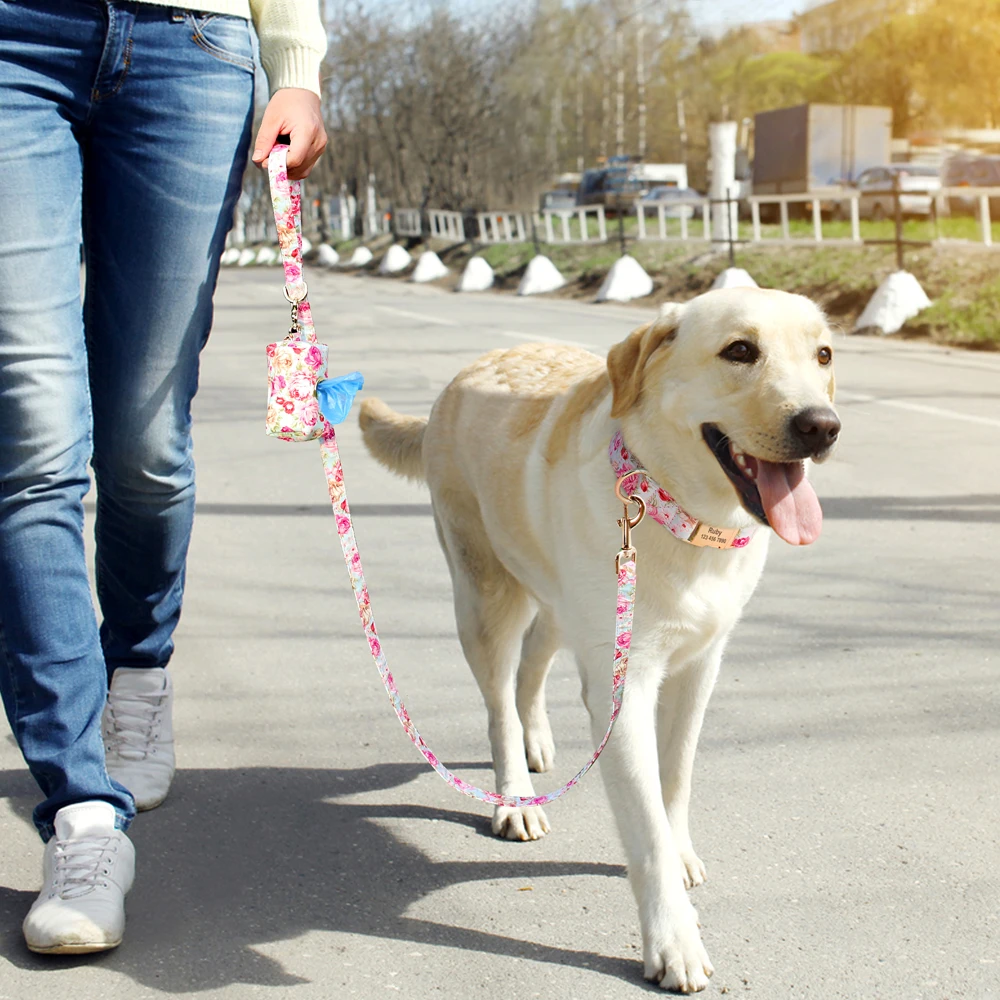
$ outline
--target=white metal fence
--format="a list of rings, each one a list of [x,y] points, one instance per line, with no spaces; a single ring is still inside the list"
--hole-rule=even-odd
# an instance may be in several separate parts
[[[639,240],[684,241],[691,239],[690,226],[700,207],[702,234],[699,238],[708,242],[711,238],[711,204],[709,199],[692,196],[690,199],[671,199],[669,203],[645,202],[640,199],[635,202]],[[650,209],[655,213],[656,230],[652,234],[648,228],[646,213]],[[668,229],[674,228],[667,223],[677,220],[677,235],[669,234]]]
[[[773,195],[756,195],[750,197],[752,229],[752,241],[756,243],[819,243],[823,242],[840,243],[861,243],[859,207],[860,193],[855,189],[838,189],[819,190],[809,194]],[[835,207],[842,211],[845,203],[849,204],[849,213],[851,225],[851,237],[847,239],[824,239],[822,224],[822,213],[825,205],[830,211]],[[791,204],[810,204],[813,229],[812,236],[793,238],[790,231],[789,208]],[[764,239],[762,233],[760,206],[778,204],[781,230],[780,237]]]
[[[607,242],[607,232],[604,206],[580,206],[571,210],[546,210],[541,213],[545,232],[546,242],[552,244],[578,242]],[[590,225],[591,218],[596,224],[598,233],[592,237]],[[554,222],[555,218],[559,220],[559,230],[557,234]]]
[[[466,238],[462,213],[450,211],[436,210],[431,209],[428,213],[430,222],[430,236],[453,240],[457,242],[464,242]]]
[[[741,203],[750,207],[750,233],[744,220],[732,234],[734,242],[768,245],[862,245],[861,212],[862,193],[854,188],[830,188],[799,194],[752,195]],[[499,210],[477,213],[477,243],[522,243],[537,238],[549,244],[595,243],[609,240],[604,206],[580,206],[570,209],[548,209],[539,213]],[[724,203],[694,195],[662,202],[635,201],[636,229],[627,238],[645,241],[709,243],[712,239],[712,221],[727,210]],[[965,213],[972,212],[978,223],[979,240],[949,238],[944,242],[1000,246],[993,238],[993,215],[990,204],[1000,202],[1000,187],[982,188],[944,188],[934,194],[934,215],[939,222],[949,217],[953,205]],[[423,234],[455,242],[468,240],[463,213],[432,209],[427,212],[429,230],[418,208],[396,208],[392,223],[397,236],[420,238]],[[226,243],[241,245],[270,241],[273,223],[268,199],[243,197],[236,210],[234,228]],[[342,188],[338,208],[325,219],[312,218],[313,208],[303,206],[311,230],[324,221],[334,239],[352,239],[354,226],[350,202]],[[370,210],[362,215],[367,237],[390,232],[389,214]],[[832,215],[850,223],[849,235],[830,236],[824,219]],[[793,229],[790,217],[804,209],[812,224],[807,234],[800,224]],[[774,222],[763,218],[769,212]]]
[[[487,244],[496,243],[503,243],[524,242],[528,239],[524,214],[519,212],[503,211],[477,213],[477,219],[479,234],[479,242]]]
[[[954,188],[944,188],[935,193],[935,208],[939,218],[950,214],[950,200],[955,199],[967,203],[971,201],[977,203],[981,242],[988,247],[994,246],[992,235],[992,223],[990,207],[990,199],[1000,200],[1000,187],[980,188],[956,187]]]
[[[422,230],[421,213],[419,209],[399,208],[394,210],[394,226],[397,236],[420,237]]]

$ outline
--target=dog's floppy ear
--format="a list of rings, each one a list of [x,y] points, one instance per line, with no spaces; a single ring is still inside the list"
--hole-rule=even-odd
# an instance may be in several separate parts
[[[620,417],[634,405],[641,394],[643,371],[650,357],[661,345],[672,340],[679,325],[683,309],[682,304],[666,304],[657,319],[636,329],[623,341],[613,346],[607,355],[607,367],[613,391],[612,418]]]

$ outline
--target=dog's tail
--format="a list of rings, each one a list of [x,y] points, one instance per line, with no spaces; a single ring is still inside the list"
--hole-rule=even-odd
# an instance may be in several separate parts
[[[422,454],[422,444],[427,422],[426,418],[413,417],[397,413],[376,397],[363,400],[360,410],[359,422],[364,442],[372,456],[381,464],[398,474],[411,479],[424,480],[425,476]]]

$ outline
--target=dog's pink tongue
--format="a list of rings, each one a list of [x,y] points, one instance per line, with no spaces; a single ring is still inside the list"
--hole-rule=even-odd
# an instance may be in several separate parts
[[[822,512],[816,493],[806,477],[803,463],[774,463],[758,459],[756,482],[768,520],[773,530],[787,543],[795,545],[806,545],[815,541],[821,533],[822,521]]]

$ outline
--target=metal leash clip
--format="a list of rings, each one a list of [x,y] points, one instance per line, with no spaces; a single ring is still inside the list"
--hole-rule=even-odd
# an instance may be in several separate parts
[[[286,339],[299,339],[301,332],[299,321],[299,313],[300,303],[306,299],[308,295],[308,287],[304,281],[302,281],[302,295],[295,297],[289,292],[289,286],[286,284],[283,289],[284,298],[290,303],[291,311],[291,324]]]
[[[631,532],[642,521],[646,514],[646,504],[640,495],[632,494],[627,496],[621,492],[622,483],[634,476],[643,474],[646,470],[638,469],[621,476],[616,482],[615,493],[623,505],[623,516],[617,522],[622,529],[622,546],[615,559],[616,572],[620,573],[623,561],[630,559],[634,562],[636,558],[636,551],[631,541]],[[638,509],[638,513],[630,518],[629,511],[629,504],[635,504]]]

